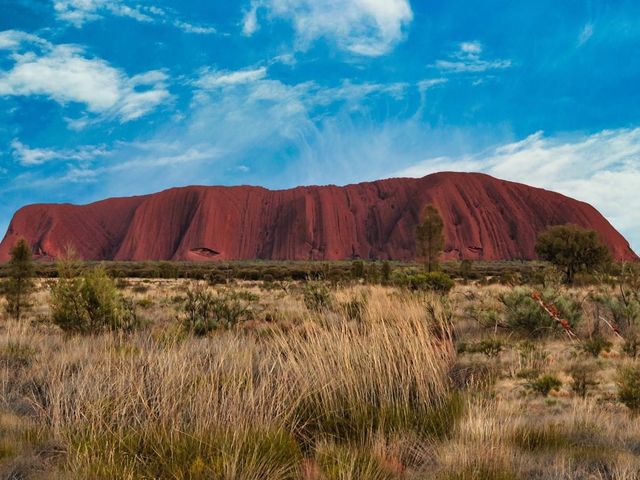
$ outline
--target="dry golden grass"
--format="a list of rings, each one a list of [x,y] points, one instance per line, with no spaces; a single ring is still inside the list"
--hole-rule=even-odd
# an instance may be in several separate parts
[[[436,309],[428,319],[420,300],[375,287],[366,291],[370,299],[362,318],[356,323],[339,311],[308,312],[298,300],[294,306],[278,302],[289,328],[274,325],[265,331],[258,321],[249,327],[220,332],[203,339],[192,337],[176,329],[173,338],[158,335],[156,326],[125,336],[114,334],[67,338],[48,325],[6,322],[0,336],[0,349],[12,343],[38,352],[15,371],[4,370],[3,395],[8,408],[18,400],[28,406],[30,416],[44,426],[66,454],[56,466],[69,478],[300,478],[303,459],[330,473],[331,478],[345,478],[370,460],[373,474],[385,474],[384,463],[369,451],[380,438],[390,439],[406,431],[417,438],[441,434],[453,420],[447,375],[454,358],[449,326],[436,298],[431,299]],[[360,452],[352,466],[342,466],[341,457],[351,458],[351,448]],[[166,285],[156,284],[144,294],[160,301],[157,291]]]
[[[20,324],[7,320],[0,327],[0,478],[102,478],[367,480],[372,479],[640,479],[640,420],[617,401],[616,373],[621,364],[638,364],[621,354],[621,341],[612,337],[612,352],[589,359],[561,334],[528,342],[507,330],[479,325],[465,313],[472,304],[500,306],[496,299],[508,286],[457,286],[448,299],[426,294],[412,294],[389,287],[356,285],[333,290],[331,307],[317,311],[306,309],[299,284],[266,288],[260,283],[236,283],[233,288],[255,292],[254,319],[235,328],[196,338],[180,327],[180,299],[190,284],[189,280],[129,280],[124,292],[138,301],[146,324],[135,333],[68,337],[48,323],[47,292],[41,284],[31,320]],[[583,399],[572,390],[569,364],[592,363],[596,381]],[[494,357],[476,353],[456,353],[456,345],[488,338],[500,340],[504,348]],[[545,398],[525,386],[537,374],[555,375],[563,385]],[[584,319],[577,332],[584,339],[592,329],[590,306],[585,306]],[[565,294],[586,299],[587,289],[574,289]],[[357,300],[364,308],[355,315],[347,303]]]

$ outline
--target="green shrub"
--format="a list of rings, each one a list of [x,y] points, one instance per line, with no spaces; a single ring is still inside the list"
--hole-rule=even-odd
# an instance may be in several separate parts
[[[503,349],[504,344],[500,339],[493,338],[489,339],[485,339],[478,342],[473,343],[465,345],[464,352],[473,353],[481,353],[485,355],[490,358],[497,357]]]
[[[397,286],[415,291],[432,291],[440,293],[448,293],[453,287],[455,283],[448,275],[440,271],[430,272],[398,271],[393,274],[393,283]]]
[[[303,300],[306,307],[312,311],[321,311],[330,308],[333,302],[332,299],[332,295],[330,290],[323,282],[317,281],[310,281],[312,282],[307,282],[303,289]]]
[[[583,363],[576,363],[567,370],[567,373],[571,376],[572,380],[571,387],[574,393],[575,393],[584,399],[589,389],[597,385],[596,374],[597,371],[594,365]]]
[[[51,295],[50,305],[53,323],[67,333],[93,334],[105,331],[131,331],[138,327],[140,322],[136,314],[134,303],[120,295],[116,287],[114,280],[109,277],[103,267],[98,267],[92,270],[86,271],[79,275],[73,268],[61,267],[61,274],[59,280],[50,285]]]
[[[618,389],[618,399],[631,410],[635,414],[640,413],[640,366],[627,366],[621,368],[618,373],[617,383]]]
[[[255,300],[255,296],[247,292],[240,292],[232,290],[225,290],[214,292],[206,287],[199,286],[188,289],[184,309],[183,326],[189,331],[199,336],[203,336],[213,331],[223,329],[230,329],[242,322],[253,318],[252,304]]]
[[[604,306],[610,312],[614,324],[624,333],[637,328],[640,317],[640,299],[636,299],[630,292],[621,287],[621,294],[617,296],[601,295],[596,296],[595,300]]]
[[[499,296],[500,301],[504,307],[504,326],[523,335],[535,338],[544,336],[562,330],[557,321],[552,318],[538,303],[532,296],[533,292],[525,288],[516,288],[510,292]],[[542,299],[546,304],[555,306],[561,318],[568,321],[574,329],[581,319],[582,311],[580,303],[573,298],[545,290],[542,294]]]
[[[364,278],[365,274],[365,266],[363,261],[361,260],[354,260],[351,264],[351,274],[352,278],[357,279],[359,279]]]
[[[546,397],[551,391],[559,389],[562,385],[562,381],[555,376],[549,374],[545,374],[540,376],[536,379],[529,382],[526,385],[527,388]]]
[[[594,357],[598,357],[601,352],[610,350],[612,343],[604,338],[600,335],[597,335],[585,340],[580,344],[578,346],[579,349],[588,354]]]

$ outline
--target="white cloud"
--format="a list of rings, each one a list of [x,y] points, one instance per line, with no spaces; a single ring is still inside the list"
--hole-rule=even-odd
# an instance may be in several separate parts
[[[291,108],[298,108],[296,104],[304,104],[305,109],[321,106],[326,106],[338,102],[349,102],[355,104],[372,95],[387,95],[395,99],[402,99],[411,85],[403,82],[381,83],[354,83],[349,80],[342,81],[339,85],[332,87],[321,86],[312,81],[291,85],[278,81],[267,79],[267,67],[259,67],[233,71],[203,70],[197,80],[192,83],[204,91],[243,86],[248,87],[241,93],[245,95],[248,101],[263,100],[277,101],[288,100],[292,102]],[[415,85],[421,93],[436,85],[447,82],[444,78],[422,80]]]
[[[464,171],[480,171],[505,179],[549,189],[592,204],[601,212],[634,243],[636,250],[640,250],[640,197],[637,192],[640,185],[640,128],[631,129],[605,130],[595,134],[575,138],[545,137],[542,132],[538,132],[520,141],[499,146],[481,154],[456,157],[442,157],[428,159],[395,173],[399,176],[412,176],[416,177],[443,170]]]
[[[482,46],[480,42],[476,41],[472,41],[470,42],[462,42],[459,47],[461,52],[468,54],[472,54],[479,55],[482,51]]]
[[[49,43],[34,35],[21,31],[13,30],[0,31],[0,50],[8,50],[13,51],[18,50],[26,43],[37,44],[45,46]]]
[[[153,21],[153,18],[149,15],[152,11],[143,7],[131,7],[123,3],[119,0],[54,0],[54,9],[58,18],[62,20],[70,23],[77,27],[81,27],[84,23],[100,19],[104,14],[109,13],[118,16],[131,18],[138,21],[147,22]]]
[[[243,35],[247,36],[251,36],[257,31],[259,27],[257,17],[257,6],[254,4],[245,14],[243,20],[242,31]]]
[[[208,26],[195,25],[177,18],[172,19],[173,15],[161,8],[153,5],[138,4],[131,6],[123,0],[54,0],[54,7],[57,16],[60,20],[70,23],[78,28],[82,27],[85,23],[98,20],[107,15],[130,18],[140,22],[170,24],[188,33],[201,34],[210,34],[218,32],[214,27]]]
[[[425,92],[425,91],[430,89],[435,86],[446,83],[448,80],[445,78],[435,78],[433,79],[427,79],[419,81],[418,84],[417,83],[420,92]]]
[[[408,0],[336,0],[328,1],[306,0],[253,0],[251,8],[246,12],[243,23],[243,34],[250,35],[258,29],[257,8],[262,7],[269,18],[282,18],[291,22],[295,30],[299,47],[305,49],[314,41],[320,38],[326,38],[336,43],[339,48],[364,56],[379,56],[387,53],[403,38],[406,28],[413,18],[413,13]]]
[[[72,102],[84,104],[89,112],[126,121],[136,119],[154,109],[170,98],[165,82],[168,78],[163,72],[154,71],[131,77],[99,58],[88,58],[82,48],[74,45],[49,46],[38,53],[32,51],[22,54],[12,54],[14,64],[10,70],[0,72],[0,96],[25,96],[36,95],[48,97],[62,105]]]
[[[485,60],[481,58],[483,47],[481,43],[477,41],[471,41],[469,42],[463,42],[458,45],[458,49],[450,55],[448,59],[441,59],[436,61],[434,66],[441,70],[453,73],[459,73],[468,72],[477,73],[489,70],[502,69],[509,68],[512,64],[511,60],[505,59]]]
[[[212,27],[208,27],[195,25],[184,21],[178,20],[173,21],[173,25],[188,33],[201,34],[212,34],[217,32],[216,28]]]
[[[31,148],[21,142],[17,139],[13,139],[10,145],[13,157],[23,166],[29,166],[40,165],[46,162],[54,160],[62,160],[89,161],[99,157],[105,156],[109,153],[104,146],[82,146],[72,149],[59,150],[47,148]]]
[[[265,77],[267,73],[266,67],[260,67],[258,68],[241,70],[237,71],[204,71],[195,83],[199,87],[205,89],[210,89],[233,85],[255,82]]]

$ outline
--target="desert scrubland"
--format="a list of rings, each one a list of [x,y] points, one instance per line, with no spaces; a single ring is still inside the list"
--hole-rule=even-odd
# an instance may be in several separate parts
[[[638,276],[629,275],[578,286],[563,286],[549,274],[542,284],[519,285],[458,279],[453,289],[413,289],[386,281],[233,281],[222,283],[183,279],[111,279],[104,275],[113,298],[125,299],[130,320],[116,329],[93,324],[75,330],[56,322],[56,283],[72,280],[38,280],[29,313],[18,322],[8,318],[0,325],[0,458],[3,478],[342,479],[395,479],[640,478],[640,365],[637,359],[636,323],[640,321]]]

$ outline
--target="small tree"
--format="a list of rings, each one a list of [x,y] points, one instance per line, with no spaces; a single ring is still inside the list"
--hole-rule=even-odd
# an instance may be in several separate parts
[[[438,259],[444,247],[444,223],[437,208],[434,205],[430,204],[425,207],[422,221],[416,228],[416,242],[418,255],[424,258],[427,271],[432,272],[438,268]]]
[[[564,271],[567,283],[572,283],[577,272],[582,271],[592,272],[596,268],[606,264],[609,260],[609,253],[607,248],[601,241],[596,231],[582,228],[576,225],[558,225],[550,228],[541,233],[538,237],[535,248],[536,252],[541,259],[549,261]]]
[[[34,275],[34,268],[31,249],[24,239],[19,239],[10,251],[11,258],[9,262],[8,274],[8,278],[4,286],[4,292],[7,300],[6,311],[19,322],[22,316],[30,307],[30,297],[34,287],[33,277]]]

